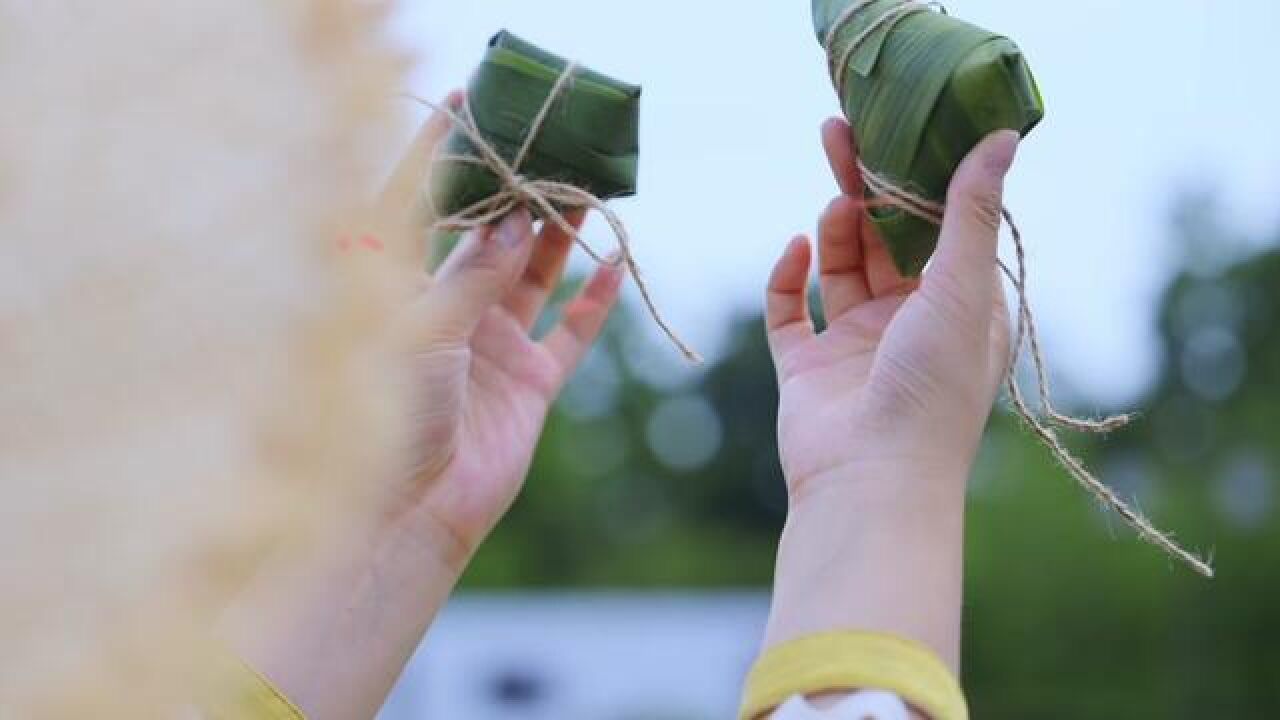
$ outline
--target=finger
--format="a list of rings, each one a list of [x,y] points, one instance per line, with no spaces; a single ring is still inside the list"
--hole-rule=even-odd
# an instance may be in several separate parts
[[[443,110],[435,110],[421,127],[408,149],[397,164],[385,186],[382,195],[382,205],[393,208],[404,208],[418,196],[430,167],[431,160],[438,147],[452,128],[452,120]],[[466,95],[461,90],[455,90],[447,96],[444,106],[451,110],[459,109]]]
[[[1016,154],[1019,138],[1013,131],[1001,131],[986,137],[963,161],[951,181],[945,216],[937,247],[923,290],[935,296],[934,300],[948,303],[953,311],[984,322],[989,316],[994,289],[989,276],[998,259],[998,233],[1001,222],[1003,183]]]
[[[545,221],[538,237],[529,263],[516,285],[503,301],[504,307],[527,329],[532,327],[559,283],[575,240],[573,236],[566,232],[558,223]],[[585,216],[585,211],[573,211],[564,214],[566,221],[575,231],[581,229]]]
[[[815,332],[808,306],[807,285],[812,253],[808,238],[798,235],[791,242],[775,266],[768,284],[766,307],[766,326],[769,343],[777,365],[782,365],[779,361],[797,344],[812,337]]]
[[[863,185],[857,163],[857,153],[851,126],[842,118],[832,118],[824,122],[821,133],[823,145],[830,167],[843,194],[855,197],[861,197],[863,193]]]
[[[598,336],[617,300],[624,271],[620,265],[602,265],[596,271],[579,295],[564,308],[562,320],[543,341],[543,345],[555,358],[561,369],[560,383],[567,381]]]
[[[919,285],[915,280],[903,277],[898,271],[891,255],[867,217],[864,210],[860,210],[861,217],[858,228],[861,246],[860,253],[866,285],[872,299],[911,292]],[[832,118],[824,123],[822,130],[823,144],[833,173],[843,193],[852,198],[862,199],[864,195],[864,185],[858,165],[858,153],[852,127],[842,118]]]
[[[862,241],[864,212],[862,203],[847,195],[841,195],[832,201],[819,221],[819,278],[824,312],[828,322],[833,322],[845,313],[870,299],[871,293],[867,283]]]
[[[425,245],[420,242],[421,230],[427,223],[427,209],[421,199],[428,177],[432,159],[438,147],[452,128],[452,121],[445,112],[437,110],[426,120],[387,181],[376,205],[377,218],[376,224],[382,234],[391,240],[395,254],[412,258],[416,267],[425,267],[416,260],[424,260]],[[465,94],[455,90],[445,99],[445,106],[451,109],[460,108]]]
[[[864,217],[864,225],[862,234],[863,244],[863,253],[868,286],[872,297],[877,299],[883,297],[909,294],[919,287],[921,281],[917,278],[904,277],[900,272],[890,251],[869,219]]]
[[[533,231],[531,218],[527,210],[521,208],[508,215],[498,227],[487,227],[469,235],[448,258],[431,287],[415,304],[411,314],[417,319],[414,329],[416,336],[429,343],[465,341],[488,311],[510,291],[527,264],[533,248]]]
[[[1004,292],[1003,277],[999,269],[993,269],[993,300],[991,326],[989,332],[989,349],[990,386],[994,389],[1006,378],[1011,361],[1011,341],[1012,331],[1008,305]]]

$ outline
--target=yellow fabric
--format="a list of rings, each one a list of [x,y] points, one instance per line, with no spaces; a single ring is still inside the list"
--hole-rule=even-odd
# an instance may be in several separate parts
[[[797,694],[802,696],[831,691],[874,689],[892,692],[933,720],[968,720],[968,709],[962,690],[950,670],[931,651],[915,642],[893,635],[857,632],[833,632],[807,636],[769,649],[756,663],[748,677],[740,714],[740,720],[756,720]]]
[[[210,653],[210,676],[205,684],[207,688],[201,707],[208,720],[306,720],[305,715],[292,703],[264,676],[253,669],[238,657],[224,649],[215,647]]]

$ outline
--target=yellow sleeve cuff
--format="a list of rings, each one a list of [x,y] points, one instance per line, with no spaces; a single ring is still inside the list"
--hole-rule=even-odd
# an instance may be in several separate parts
[[[306,720],[305,715],[278,689],[264,676],[235,655],[224,648],[214,646],[209,653],[211,675],[200,706],[209,720]]]
[[[967,704],[959,684],[947,666],[929,650],[918,643],[893,635],[858,632],[833,632],[808,636],[768,649],[749,673],[739,720],[757,720],[796,694],[802,696],[831,691],[874,689],[892,692],[933,720],[968,720]]]

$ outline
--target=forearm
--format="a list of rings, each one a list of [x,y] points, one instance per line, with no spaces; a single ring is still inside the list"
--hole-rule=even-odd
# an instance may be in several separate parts
[[[361,530],[349,530],[320,545],[284,555],[268,564],[227,614],[222,630],[235,653],[266,677],[313,720],[372,717],[379,708],[438,611],[443,607],[469,554],[443,526],[420,513],[389,520]]]
[[[833,630],[859,630],[890,633],[916,640],[933,649],[953,670],[958,668],[962,595],[964,489],[969,463],[958,462],[956,467],[926,469],[908,475],[903,467],[862,468],[807,484],[805,492],[793,500],[779,549],[772,606],[765,646],[773,646],[804,635]]]

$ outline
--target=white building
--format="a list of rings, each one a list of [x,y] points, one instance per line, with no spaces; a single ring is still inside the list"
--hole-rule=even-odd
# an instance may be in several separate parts
[[[382,712],[379,720],[721,720],[735,716],[742,682],[761,640],[767,611],[767,597],[761,593],[695,594],[604,593],[600,594],[543,594],[461,595],[439,617]]]

